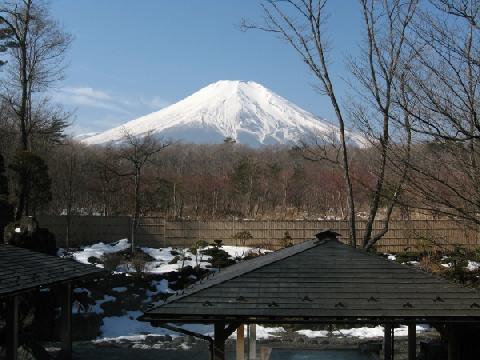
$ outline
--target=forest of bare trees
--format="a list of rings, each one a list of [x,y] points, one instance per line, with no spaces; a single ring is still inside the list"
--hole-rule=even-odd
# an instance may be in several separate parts
[[[65,55],[72,40],[50,16],[45,3],[35,0],[3,1],[0,10],[0,53],[2,69],[0,95],[0,154],[6,175],[2,179],[4,197],[15,209],[16,217],[43,212],[58,214],[132,215],[135,219],[147,215],[200,219],[235,218],[299,219],[334,218],[350,220],[350,243],[369,248],[386,232],[391,218],[448,217],[480,225],[480,122],[477,112],[480,76],[479,27],[480,1],[460,0],[360,0],[352,2],[362,14],[362,40],[359,53],[346,58],[351,77],[346,79],[351,90],[348,97],[340,97],[328,54],[333,45],[328,42],[328,0],[261,0],[261,21],[245,19],[241,29],[265,31],[285,42],[285,51],[295,51],[311,73],[316,89],[330,100],[336,119],[331,119],[340,129],[337,137],[306,140],[291,147],[284,146],[253,149],[229,141],[215,145],[191,145],[163,141],[151,135],[142,139],[126,135],[123,145],[88,147],[66,136],[70,115],[49,100],[45,91],[62,79]],[[364,135],[366,147],[359,148],[349,145],[346,133],[349,125]],[[359,217],[368,221],[361,239],[356,239],[355,222]],[[373,234],[374,220],[384,220],[384,230]]]

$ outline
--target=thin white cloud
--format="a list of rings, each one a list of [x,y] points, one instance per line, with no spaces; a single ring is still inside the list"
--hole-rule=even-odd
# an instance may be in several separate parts
[[[74,95],[81,96],[98,99],[101,100],[112,100],[112,97],[107,93],[105,91],[94,89],[90,87],[67,87],[62,89],[65,93]]]
[[[78,108],[85,107],[106,110],[118,113],[128,114],[134,116],[154,110],[158,110],[168,105],[168,102],[158,96],[144,97],[146,96],[132,97],[128,97],[109,93],[105,90],[95,89],[91,87],[66,87],[53,94],[55,100],[66,105],[72,105]]]
[[[88,87],[70,87],[68,88],[64,88],[53,94],[53,97],[56,101],[66,105],[71,105],[78,108],[82,107],[86,107],[106,110],[118,113],[131,113],[120,104],[110,95],[106,92]]]

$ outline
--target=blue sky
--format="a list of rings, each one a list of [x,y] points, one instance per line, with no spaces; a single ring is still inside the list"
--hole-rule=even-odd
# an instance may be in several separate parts
[[[287,44],[273,35],[256,31],[242,32],[238,26],[242,18],[254,20],[261,18],[259,0],[51,0],[52,15],[75,37],[67,57],[69,65],[66,72],[66,78],[53,92],[54,99],[64,104],[67,109],[74,112],[74,124],[72,131],[77,134],[93,131],[102,131],[156,110],[180,100],[210,83],[220,80],[252,80],[260,83],[314,114],[335,121],[328,98],[320,95],[314,90],[315,81],[299,58]],[[330,16],[328,28],[329,38],[332,49],[330,55],[331,71],[341,97],[347,98],[348,87],[342,79],[348,76],[345,64],[345,55],[357,53],[361,36],[361,19],[357,0],[331,0],[329,7]]]

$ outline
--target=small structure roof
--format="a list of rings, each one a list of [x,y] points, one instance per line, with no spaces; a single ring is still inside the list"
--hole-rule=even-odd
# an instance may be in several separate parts
[[[64,282],[75,280],[91,276],[97,277],[103,274],[105,270],[88,265],[82,264],[70,259],[65,259],[41,253],[10,245],[0,244],[0,298],[9,296],[43,286],[49,286]]]
[[[234,265],[187,290],[170,298],[163,304],[146,312],[140,319],[153,322],[194,322],[239,321],[243,323],[278,322],[362,322],[377,323],[416,320],[451,322],[480,322],[480,293],[475,290],[458,285],[417,269],[347,246],[336,240],[335,234],[331,233],[326,239],[310,241],[263,256]]]

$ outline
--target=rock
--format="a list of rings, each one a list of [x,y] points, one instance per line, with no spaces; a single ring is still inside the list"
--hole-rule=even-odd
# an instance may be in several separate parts
[[[177,337],[172,340],[172,345],[175,346],[180,346],[183,342],[184,344],[184,338],[182,337]]]
[[[9,223],[5,229],[4,239],[5,243],[17,246],[51,255],[56,255],[56,243],[54,234],[44,228],[39,228],[37,222],[34,217],[25,216],[18,222]]]

